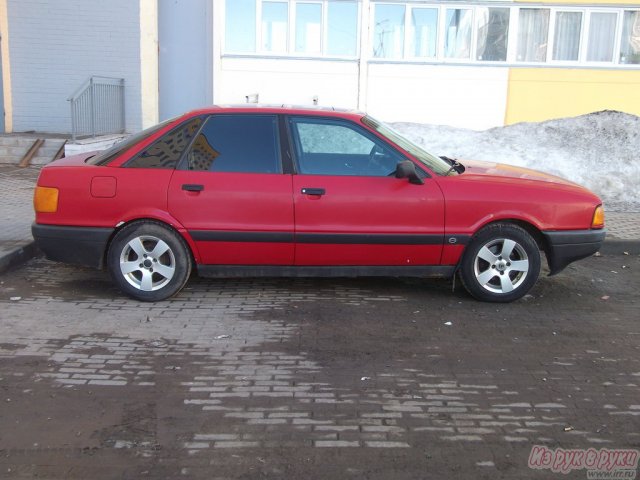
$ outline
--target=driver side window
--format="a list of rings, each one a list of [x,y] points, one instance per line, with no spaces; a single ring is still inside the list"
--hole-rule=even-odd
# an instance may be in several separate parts
[[[347,121],[296,117],[289,119],[294,142],[298,170],[300,174],[350,176],[389,176],[394,174],[398,162],[403,160],[402,156],[373,135],[358,126]]]

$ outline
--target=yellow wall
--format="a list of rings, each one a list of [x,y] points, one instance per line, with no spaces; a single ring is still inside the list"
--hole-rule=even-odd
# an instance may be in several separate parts
[[[542,68],[511,68],[509,75],[509,82],[505,124],[540,121],[556,118],[575,116],[605,109],[622,111],[640,116],[640,70],[609,70]]]

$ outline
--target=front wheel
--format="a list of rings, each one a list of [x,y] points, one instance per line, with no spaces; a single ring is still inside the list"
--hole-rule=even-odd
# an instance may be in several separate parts
[[[540,252],[536,243],[529,233],[520,227],[510,224],[494,224],[483,229],[474,236],[463,257],[460,267],[460,276],[463,284],[470,294],[479,300],[497,302],[510,302],[521,298],[533,287],[539,276],[541,261]]]
[[[137,300],[146,301],[159,301],[169,298],[181,290],[186,283],[191,272],[191,258],[185,242],[176,232],[161,224],[150,221],[141,221],[126,226],[115,235],[107,254],[107,264],[114,281],[123,292]]]

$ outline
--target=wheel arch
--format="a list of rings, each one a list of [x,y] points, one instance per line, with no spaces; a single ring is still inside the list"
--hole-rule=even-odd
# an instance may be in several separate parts
[[[107,265],[107,256],[113,240],[118,233],[126,227],[135,223],[148,222],[154,223],[170,229],[179,235],[185,242],[191,258],[192,264],[197,264],[200,260],[198,249],[194,241],[185,228],[172,218],[153,216],[133,217],[125,221],[119,222],[109,237],[102,256],[102,265]]]
[[[483,229],[496,224],[509,224],[518,226],[527,232],[535,241],[541,251],[543,251],[548,260],[549,245],[547,240],[542,233],[542,231],[536,224],[529,220],[521,218],[510,217],[508,218],[491,219],[477,228],[472,235],[472,239]],[[466,253],[466,249],[461,256],[457,268],[458,270],[465,252]]]

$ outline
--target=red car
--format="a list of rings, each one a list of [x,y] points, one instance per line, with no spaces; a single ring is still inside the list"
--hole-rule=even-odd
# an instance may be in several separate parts
[[[505,303],[523,297],[536,282],[541,266],[541,251],[545,252],[552,276],[572,262],[597,252],[605,237],[602,201],[587,189],[548,174],[506,165],[457,161],[432,155],[373,118],[360,113],[322,109],[246,106],[215,107],[194,111],[142,132],[103,152],[79,155],[54,162],[42,169],[35,192],[36,221],[32,230],[39,247],[51,260],[108,268],[116,284],[127,294],[142,301],[161,301],[181,291],[194,267],[202,276],[397,276],[452,277],[457,273],[474,298]]]

